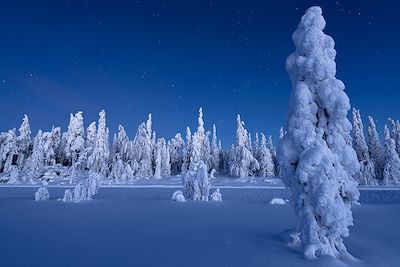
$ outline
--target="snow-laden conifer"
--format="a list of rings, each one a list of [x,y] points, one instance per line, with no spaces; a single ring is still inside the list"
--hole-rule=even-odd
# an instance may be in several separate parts
[[[215,170],[217,170],[219,169],[220,151],[218,145],[218,140],[217,138],[216,127],[214,123],[213,128],[212,138],[211,147],[211,168]]]
[[[339,80],[335,78],[336,72],[334,40],[323,32],[326,24],[320,7],[311,7],[305,13],[292,37],[296,50],[288,58],[286,64],[292,83],[293,88],[290,101],[288,118],[285,129],[288,131],[279,144],[278,151],[278,159],[282,172],[282,178],[285,184],[292,192],[292,202],[297,215],[297,230],[300,234],[302,249],[307,259],[327,255],[337,258],[343,258],[349,256],[342,239],[349,235],[349,226],[353,225],[351,206],[358,201],[359,195],[356,182],[352,177],[359,169],[359,164],[353,147],[350,133],[351,125],[346,116],[350,108],[349,98],[344,91],[344,84]]]
[[[385,163],[385,155],[382,147],[380,142],[379,135],[376,129],[376,126],[374,120],[370,115],[368,118],[369,119],[368,132],[368,149],[370,157],[374,163],[375,165],[376,180],[382,180],[383,178],[383,170]]]
[[[247,130],[244,127],[244,123],[241,119],[238,113],[237,119],[236,143],[231,153],[231,162],[230,171],[231,175],[239,177],[244,177],[253,175],[258,168],[259,170],[259,164],[252,154],[250,150]]]
[[[181,173],[182,166],[183,162],[183,152],[185,144],[185,143],[180,133],[177,133],[174,138],[171,139],[168,146],[170,157],[171,169],[171,173],[175,175]]]
[[[88,158],[87,166],[90,170],[98,173],[104,175],[102,176],[107,176],[109,170],[108,166],[109,154],[109,144],[108,139],[109,131],[106,125],[106,114],[103,109],[99,114],[98,127],[96,135],[96,139],[93,150],[92,154]]]
[[[395,142],[392,137],[390,131],[386,125],[385,126],[384,130],[385,148],[385,164],[383,172],[383,180],[384,184],[389,185],[397,184],[400,183],[400,159],[396,151],[396,146]]]

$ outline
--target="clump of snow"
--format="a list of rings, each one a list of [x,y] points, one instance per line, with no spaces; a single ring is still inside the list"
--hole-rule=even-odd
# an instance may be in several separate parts
[[[36,193],[35,191],[35,201],[48,200],[50,196],[47,188],[45,187],[40,187],[37,191]]]
[[[281,198],[273,198],[269,203],[269,204],[274,205],[283,205],[288,203],[288,200],[285,200]]]
[[[206,164],[201,161],[199,163],[195,164],[190,167],[189,171],[187,171],[183,177],[183,193],[186,199],[197,200],[208,201],[209,193],[211,185],[209,181],[208,171],[207,170],[208,168]]]
[[[211,200],[214,201],[222,201],[222,193],[221,195],[220,190],[218,187],[211,195]]]
[[[216,177],[214,175],[216,171],[215,169],[212,169],[210,173],[210,178],[214,179]]]
[[[186,200],[182,191],[180,190],[178,190],[174,192],[172,198],[170,198],[174,201],[181,202],[186,202]]]

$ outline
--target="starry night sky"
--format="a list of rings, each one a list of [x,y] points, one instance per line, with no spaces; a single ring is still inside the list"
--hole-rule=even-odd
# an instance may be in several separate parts
[[[153,124],[158,136],[170,138],[178,131],[184,134],[187,124],[194,130],[197,124],[198,107],[203,106],[205,123],[209,131],[215,122],[225,148],[234,140],[237,113],[241,114],[250,132],[263,131],[276,137],[280,127],[285,121],[291,82],[285,69],[285,59],[294,49],[291,36],[306,8],[313,5],[321,5],[327,24],[326,32],[336,40],[338,78],[344,81],[353,106],[360,109],[366,125],[366,114],[377,118],[380,131],[387,117],[400,118],[400,81],[399,77],[400,41],[399,5],[394,1],[272,1],[150,1],[88,1],[40,1],[3,0],[0,4],[1,14],[0,69],[0,131],[19,126],[24,112],[29,115],[34,135],[38,129],[49,130],[53,124],[66,130],[70,112],[83,111],[86,126],[96,118],[102,108],[106,109],[108,124],[112,133],[117,131],[118,124],[123,124],[132,138],[139,123],[145,120],[149,112],[153,113]]]

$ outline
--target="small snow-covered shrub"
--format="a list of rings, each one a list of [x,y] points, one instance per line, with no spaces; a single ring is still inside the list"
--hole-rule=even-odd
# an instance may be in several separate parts
[[[181,202],[186,202],[186,200],[184,196],[182,191],[180,190],[178,190],[174,192],[172,198],[170,198],[174,201]]]
[[[214,201],[222,201],[222,193],[221,195],[220,190],[218,187],[211,195],[211,200]]]
[[[97,194],[98,190],[98,178],[94,175],[97,175],[91,173],[88,179],[84,182],[79,183],[72,189],[68,189],[65,191],[63,201],[66,202],[73,202],[78,203],[82,201],[86,201],[91,200],[93,195]]]
[[[35,201],[48,200],[49,198],[49,193],[47,188],[45,187],[40,187],[37,191],[36,193],[35,191]]]
[[[207,165],[201,161],[196,164],[191,166],[191,168],[187,171],[183,177],[183,193],[186,199],[197,200],[208,201],[210,186],[209,178],[207,170]]]
[[[89,198],[90,198],[98,193],[98,189],[99,185],[98,185],[100,178],[101,175],[97,174],[99,173],[91,172],[89,175],[89,177],[86,182],[87,192]]]
[[[282,205],[287,204],[288,201],[283,200],[285,199],[279,198],[273,198],[269,203],[269,204],[274,205]]]
[[[88,197],[88,191],[86,186],[80,183],[79,183],[74,187],[73,194],[73,202],[79,202],[87,200],[89,200]]]
[[[69,189],[65,190],[63,200],[61,201],[66,202],[73,202],[73,193],[72,189]]]

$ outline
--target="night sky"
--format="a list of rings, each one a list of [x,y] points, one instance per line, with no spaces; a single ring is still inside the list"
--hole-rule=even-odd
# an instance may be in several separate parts
[[[34,135],[39,128],[50,130],[52,125],[60,126],[66,131],[70,113],[83,110],[86,127],[104,107],[107,113],[107,123],[112,133],[117,131],[118,124],[123,124],[132,139],[139,123],[145,120],[149,112],[153,113],[153,126],[159,136],[170,138],[177,132],[184,133],[187,125],[194,130],[197,124],[197,113],[200,106],[204,109],[205,126],[209,131],[215,122],[225,148],[234,140],[237,113],[241,114],[250,132],[263,131],[276,137],[280,127],[285,121],[291,82],[285,69],[285,59],[294,49],[291,36],[306,8],[315,5],[322,6],[327,25],[325,32],[336,40],[338,78],[344,82],[353,106],[360,109],[366,125],[366,115],[375,116],[381,131],[387,117],[400,118],[400,80],[399,76],[400,42],[399,4],[394,1],[239,1],[71,1],[33,1],[3,0],[0,4],[1,13],[0,70],[0,131],[19,126],[24,112],[29,115]]]

